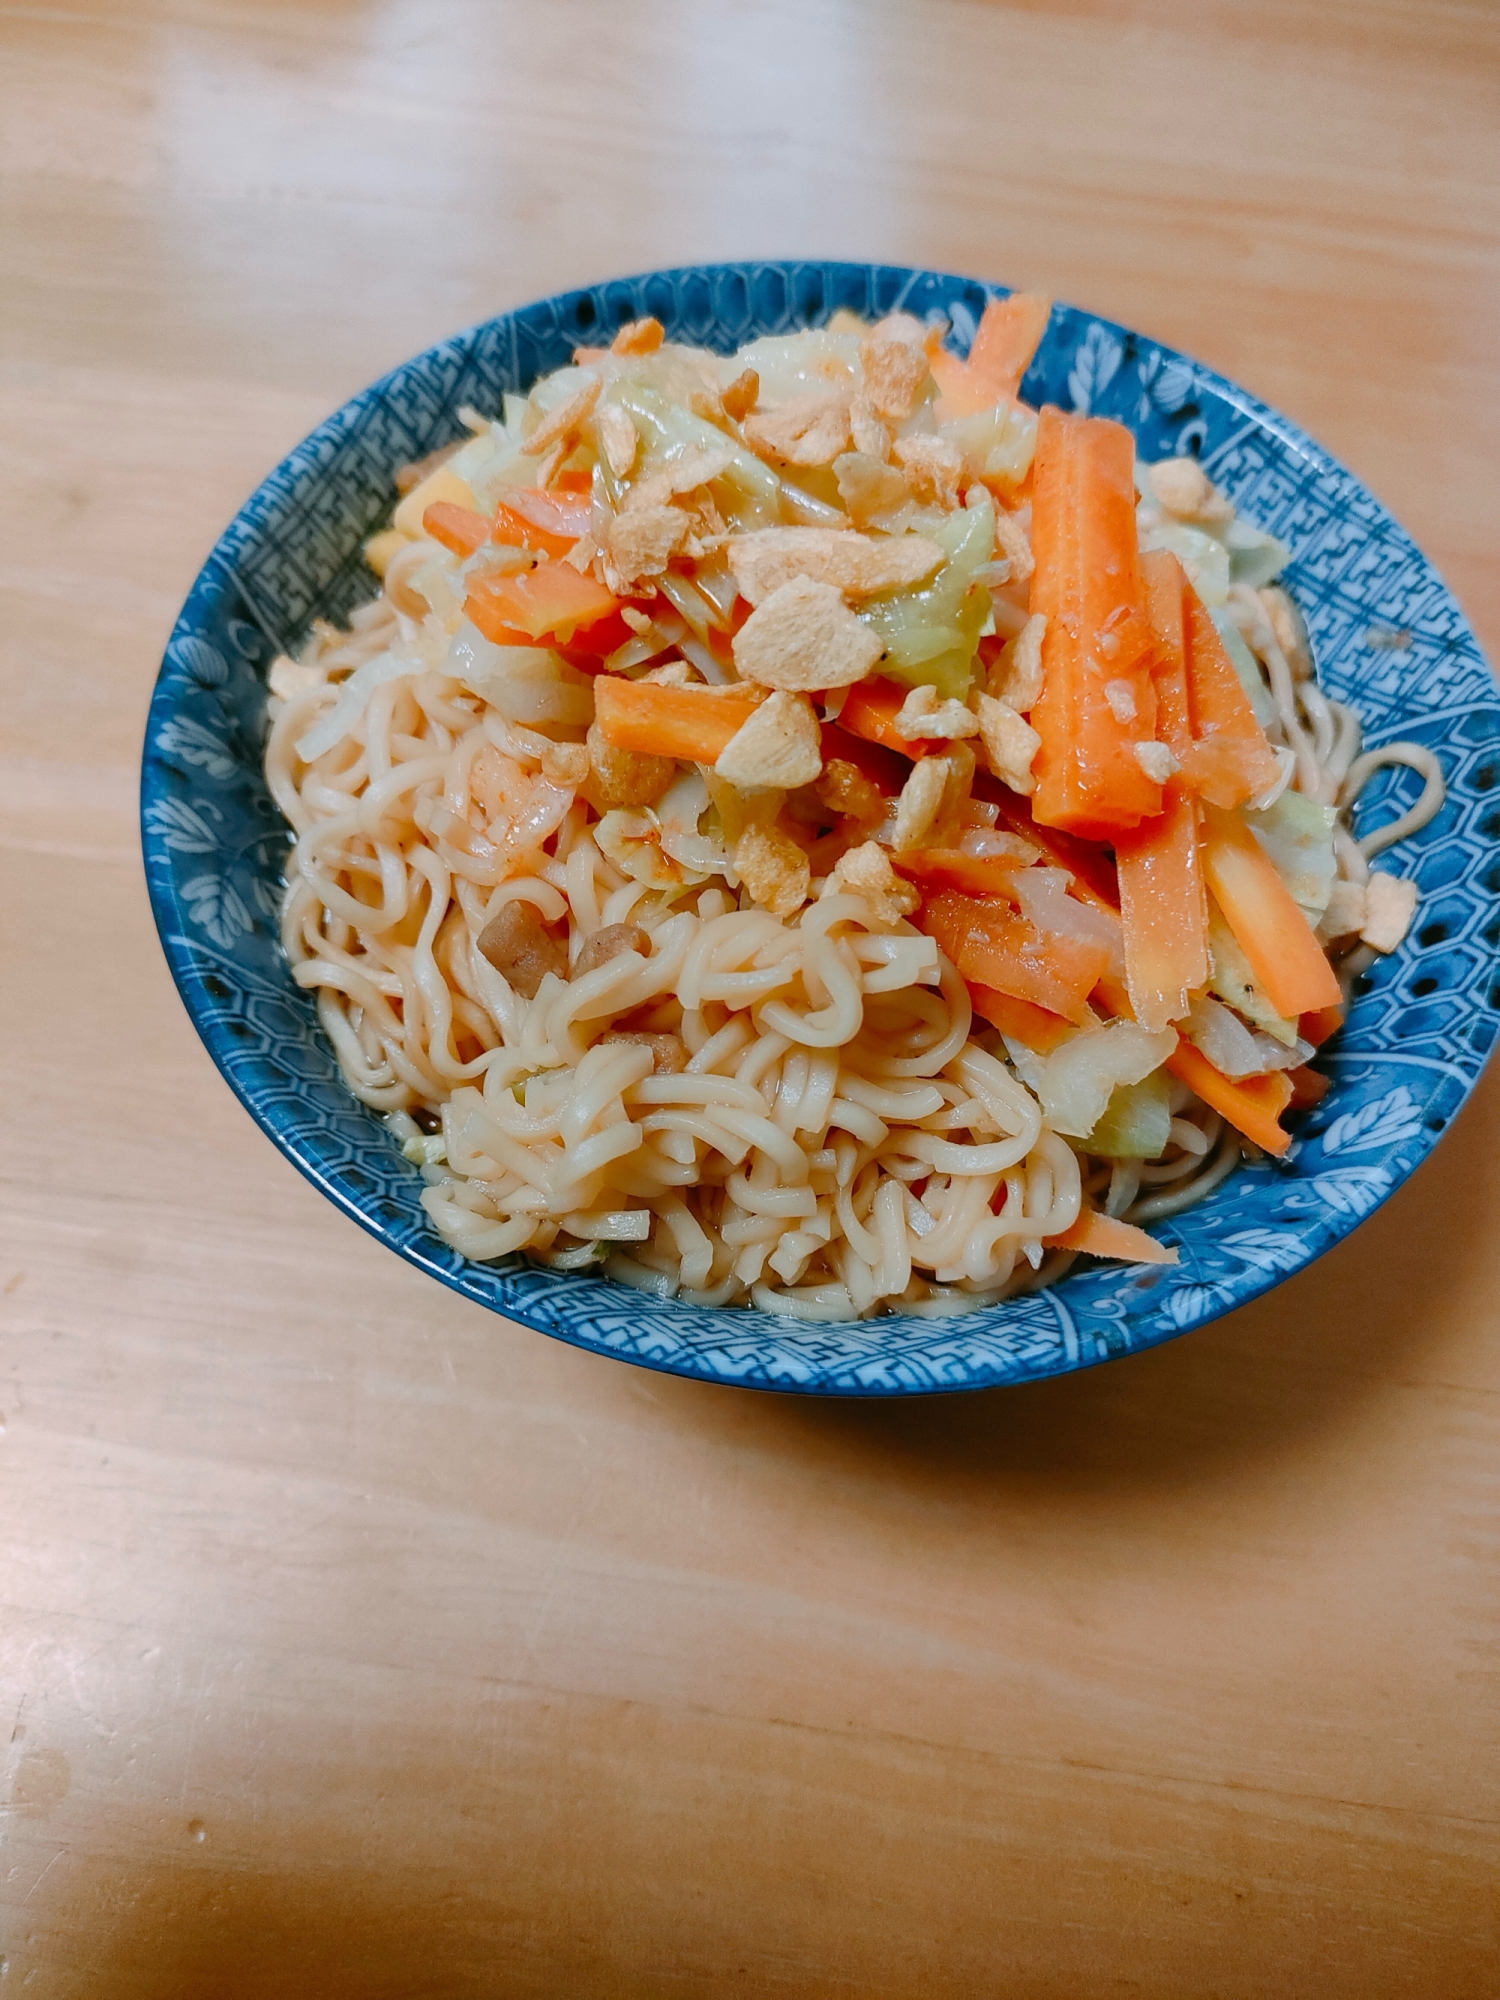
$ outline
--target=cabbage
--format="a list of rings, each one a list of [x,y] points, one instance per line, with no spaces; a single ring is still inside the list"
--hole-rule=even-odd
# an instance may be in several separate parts
[[[1333,832],[1337,816],[1335,807],[1321,805],[1299,793],[1288,789],[1271,806],[1261,810],[1244,809],[1244,818],[1281,875],[1294,900],[1314,922],[1326,911],[1336,873]]]
[[[1002,480],[1019,485],[1030,468],[1034,452],[1037,423],[1037,413],[1020,404],[1010,403],[941,425],[937,434],[961,450],[970,478]]]
[[[1231,578],[1229,553],[1222,542],[1206,530],[1172,519],[1156,520],[1154,508],[1144,507],[1138,511],[1141,553],[1163,550],[1177,555],[1204,604],[1211,609],[1226,602]]]
[[[1284,1046],[1290,1046],[1297,1038],[1297,1024],[1279,1016],[1256,981],[1244,953],[1217,904],[1209,898],[1207,933],[1211,969],[1210,990],[1254,1025]]]
[[[1217,605],[1210,610],[1210,615],[1260,726],[1266,730],[1275,719],[1276,713],[1275,704],[1260,668],[1226,605]]]
[[[952,512],[931,526],[924,520],[915,525],[945,549],[948,558],[928,584],[872,599],[860,614],[882,639],[888,654],[879,671],[904,686],[933,685],[941,699],[965,700],[971,685],[974,655],[991,607],[990,593],[975,581],[978,570],[992,556],[994,545],[994,506],[987,496],[981,505]]]
[[[1139,1083],[1165,1062],[1178,1045],[1175,1029],[1151,1031],[1134,1022],[1120,1020],[1107,1026],[1085,1030],[1069,1038],[1043,1062],[1026,1065],[1037,1078],[1033,1086],[1052,1129],[1065,1136],[1083,1138],[1097,1128],[1117,1087]],[[1032,1082],[1023,1069],[1023,1080]]]
[[[1229,555],[1231,581],[1257,589],[1277,576],[1290,558],[1289,548],[1272,536],[1237,515],[1223,527],[1222,535]]]
[[[754,369],[759,377],[761,404],[770,404],[813,393],[855,388],[861,376],[859,357],[860,333],[837,334],[824,329],[813,329],[786,335],[765,336],[745,344],[727,365],[726,384],[747,367]]]
[[[1080,1149],[1098,1157],[1159,1159],[1169,1142],[1171,1117],[1169,1073],[1159,1068],[1137,1083],[1118,1086],[1111,1095],[1103,1115],[1088,1136],[1079,1143]]]
[[[632,477],[640,479],[693,451],[734,446],[733,461],[711,487],[731,530],[743,532],[780,523],[780,484],[774,472],[723,432],[689,410],[666,400],[653,389],[623,381],[612,384],[608,396],[630,415],[641,439],[643,453]],[[612,501],[619,501],[618,485],[605,471]]]
[[[1265,1034],[1250,1030],[1232,1010],[1213,999],[1202,995],[1193,1003],[1185,1027],[1186,1036],[1223,1075],[1235,1080],[1300,1066],[1314,1054],[1313,1046],[1295,1038],[1289,1047]]]

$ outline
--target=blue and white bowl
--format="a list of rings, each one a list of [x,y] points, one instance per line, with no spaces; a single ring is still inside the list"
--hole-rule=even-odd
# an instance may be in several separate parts
[[[296,649],[315,614],[339,621],[373,588],[360,543],[389,513],[394,468],[460,435],[459,405],[489,409],[630,319],[654,313],[672,337],[729,351],[751,337],[814,325],[842,306],[872,318],[896,308],[949,319],[963,348],[995,287],[935,272],[841,263],[754,263],[662,271],[561,295],[493,319],[421,354],[356,396],[301,443],[247,501],[206,562],[173,629],[150,710],[142,780],[143,841],[154,914],[179,992],[215,1062],[260,1127],[333,1202],[392,1249],[469,1298],[564,1341],[654,1368],[742,1385],[824,1394],[887,1395],[981,1387],[1061,1373],[1166,1341],[1252,1299],[1317,1257],[1387,1198],[1428,1153],[1473,1086],[1500,1024],[1500,699],[1468,626],[1441,579],[1377,499],[1292,424],[1201,365],[1111,323],[1059,306],[1022,388],[1027,399],[1115,417],[1134,429],[1144,458],[1193,451],[1246,515],[1294,549],[1286,580],[1307,618],[1324,687],[1361,711],[1369,747],[1403,737],[1429,745],[1443,762],[1450,792],[1440,815],[1392,858],[1423,891],[1413,935],[1367,974],[1343,1033],[1322,1059],[1334,1082],[1322,1105],[1299,1120],[1288,1159],[1239,1170],[1202,1205],[1156,1227],[1181,1253],[1177,1267],[1145,1270],[1086,1264],[1053,1289],[955,1319],[894,1315],[841,1325],[808,1325],[756,1312],[658,1301],[592,1276],[555,1274],[514,1259],[486,1266],[464,1262],[433,1232],[417,1199],[422,1183],[375,1117],[346,1092],[308,996],[292,985],[277,945],[276,909],[289,836],[261,776],[266,670],[276,651]],[[1412,773],[1385,773],[1367,790],[1359,811],[1384,819],[1415,793]]]

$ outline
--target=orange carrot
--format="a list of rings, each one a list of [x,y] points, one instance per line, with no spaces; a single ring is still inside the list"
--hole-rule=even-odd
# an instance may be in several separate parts
[[[1136,1226],[1085,1208],[1073,1226],[1061,1235],[1045,1239],[1049,1247],[1069,1249],[1100,1257],[1140,1263],[1170,1265],[1178,1262],[1178,1252],[1158,1241]]]
[[[821,728],[822,755],[825,765],[834,759],[852,763],[862,776],[888,797],[894,797],[901,791],[911,767],[906,755],[897,753],[845,730],[839,722],[825,722]]]
[[[1339,1005],[1304,1013],[1299,1019],[1298,1034],[1301,1039],[1319,1048],[1334,1035],[1343,1024],[1345,1010]]]
[[[1178,1047],[1165,1066],[1237,1130],[1269,1153],[1279,1156],[1290,1146],[1290,1136],[1279,1126],[1279,1117],[1291,1101],[1293,1088],[1283,1072],[1235,1081],[1224,1076],[1192,1043],[1180,1038]]]
[[[1039,825],[1032,815],[1028,799],[1013,792],[983,771],[976,774],[973,789],[975,795],[998,805],[999,821],[1040,848],[1049,861],[1073,875],[1073,892],[1081,900],[1115,915],[1120,911],[1116,869],[1106,848],[1080,840],[1055,828]]]
[[[956,849],[935,848],[892,855],[894,867],[909,879],[928,886],[930,890],[951,889],[978,896],[1004,896],[1014,902],[1014,880],[1018,871],[1027,864],[1023,859],[997,855],[977,857]]]
[[[929,356],[929,367],[940,395],[934,413],[940,424],[992,410],[999,399],[990,384],[972,372],[966,363],[941,346]]]
[[[619,610],[616,598],[590,575],[561,562],[544,562],[531,571],[517,574],[471,576],[465,613],[484,635],[501,644],[517,643],[515,633],[523,635],[519,643],[557,640],[568,643],[579,627],[588,627]]]
[[[1051,309],[1050,298],[1015,292],[1004,299],[991,300],[985,308],[967,358],[968,374],[990,388],[990,404],[1014,397],[1046,329]]]
[[[556,556],[565,555],[591,525],[591,500],[588,494],[545,492],[538,488],[506,488],[506,498],[496,509],[493,534],[494,542]]]
[[[1164,787],[1161,815],[1115,837],[1128,989],[1135,1016],[1145,1026],[1156,1031],[1187,1014],[1193,992],[1205,985],[1209,977],[1206,902],[1199,860],[1197,803],[1180,777],[1173,776]],[[1174,556],[1147,554],[1142,560],[1147,612],[1156,647],[1152,676],[1157,696],[1159,735],[1170,744],[1189,741],[1190,718],[1183,629],[1183,573]]]
[[[1276,782],[1280,769],[1217,631],[1196,590],[1186,586],[1184,601],[1187,679],[1192,721],[1192,743],[1184,748],[1173,744],[1186,783],[1213,805],[1229,809],[1261,794]]]
[[[1042,1055],[1048,1055],[1073,1033],[1071,1024],[1062,1017],[1022,999],[976,982],[966,982],[973,1011],[1007,1036]]]
[[[909,691],[883,679],[871,678],[857,683],[850,688],[838,715],[838,724],[844,731],[890,750],[910,755],[919,747],[899,734],[894,725],[894,718],[902,706]]]
[[[1082,939],[1054,934],[1044,936],[1004,899],[995,897],[980,898],[944,890],[924,903],[917,924],[935,939],[962,976],[1082,1025],[1091,1019],[1087,999],[1108,962],[1108,949]]]
[[[595,681],[596,721],[607,740],[618,748],[646,754],[713,764],[753,711],[756,703],[736,693],[719,694],[700,687],[672,687],[650,682],[632,682],[618,675],[604,674]]]
[[[1031,608],[1048,619],[1042,646],[1043,691],[1029,718],[1040,738],[1032,810],[1036,821],[1094,838],[1111,838],[1161,811],[1161,791],[1136,760],[1134,745],[1155,737],[1156,699],[1149,671],[1152,638],[1144,607],[1135,518],[1134,445],[1128,429],[1108,420],[1071,417],[1050,406],[1039,415],[1034,472],[1032,542],[1036,567],[1031,586]]]
[[[1320,1102],[1330,1087],[1330,1078],[1304,1065],[1287,1073],[1292,1086],[1290,1106],[1295,1109],[1309,1108]]]
[[[488,541],[490,536],[490,523],[474,511],[450,502],[438,501],[430,504],[424,511],[422,524],[425,533],[438,541],[462,558],[467,558]]]
[[[1211,805],[1205,807],[1205,838],[1202,854],[1204,876],[1271,1007],[1284,1019],[1342,1004],[1338,981],[1308,921],[1291,896],[1269,856],[1239,815]]]

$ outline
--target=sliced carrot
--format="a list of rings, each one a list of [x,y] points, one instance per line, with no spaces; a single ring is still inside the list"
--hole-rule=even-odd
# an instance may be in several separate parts
[[[591,520],[591,499],[588,493],[545,492],[538,488],[506,488],[506,498],[496,507],[492,539],[498,543],[556,556],[565,555],[589,528]]]
[[[1197,803],[1180,777],[1173,776],[1163,788],[1163,812],[1116,837],[1115,846],[1129,996],[1137,1020],[1154,1031],[1186,1015],[1193,995],[1209,978],[1206,902],[1200,865]],[[1183,573],[1174,556],[1147,554],[1142,560],[1147,612],[1156,646],[1152,677],[1156,691],[1158,735],[1170,745],[1190,740],[1190,716],[1184,642]]]
[[[1187,679],[1191,708],[1193,742],[1185,748],[1173,745],[1186,783],[1212,804],[1231,809],[1265,792],[1280,776],[1277,762],[1208,612],[1194,589],[1187,585],[1184,600]]]
[[[1108,949],[1079,938],[1041,933],[1002,897],[979,897],[943,890],[925,903],[917,921],[920,927],[935,939],[962,976],[1082,1025],[1091,1019],[1087,998],[1108,963]]]
[[[604,674],[595,681],[596,721],[607,740],[619,748],[639,753],[713,764],[754,710],[755,702],[735,693],[718,694],[699,687],[669,687],[658,683],[629,681],[621,676]]]
[[[1003,896],[1014,901],[1014,883],[1017,872],[1027,864],[1023,859],[999,855],[973,856],[956,849],[935,848],[891,856],[895,868],[909,879],[928,886],[930,890],[951,889],[978,896]]]
[[[1036,567],[1031,586],[1031,608],[1048,619],[1042,644],[1043,692],[1028,718],[1040,737],[1032,809],[1035,820],[1089,837],[1109,839],[1161,811],[1161,787],[1150,779],[1135,756],[1134,745],[1155,737],[1156,697],[1149,670],[1153,638],[1145,612],[1135,520],[1134,441],[1126,427],[1107,420],[1072,417],[1048,405],[1039,415],[1034,472],[1032,543]]]
[[[451,502],[435,501],[425,509],[422,522],[424,532],[462,558],[467,558],[490,539],[490,523],[479,513]]]
[[[1073,1033],[1072,1025],[1062,1017],[1022,999],[975,982],[966,982],[974,1012],[1005,1034],[1041,1055],[1049,1054]]]
[[[1139,1263],[1170,1265],[1179,1262],[1176,1249],[1165,1246],[1139,1227],[1085,1208],[1071,1228],[1059,1236],[1046,1239],[1048,1246],[1078,1251],[1099,1257]]]
[[[1204,877],[1273,1009],[1287,1019],[1342,1003],[1339,983],[1306,917],[1294,901],[1271,860],[1239,815],[1211,805],[1205,807],[1205,838],[1202,851]]]
[[[1334,1035],[1343,1024],[1344,1010],[1342,1004],[1304,1013],[1299,1019],[1298,1032],[1301,1039],[1319,1048]]]
[[[940,393],[934,414],[939,424],[982,413],[994,408],[999,398],[991,386],[981,378],[973,374],[965,362],[944,348],[938,347],[929,357],[929,368]]]
[[[1280,1128],[1279,1119],[1291,1101],[1293,1087],[1283,1072],[1235,1081],[1224,1076],[1192,1043],[1180,1038],[1177,1049],[1164,1065],[1210,1107],[1220,1113],[1233,1127],[1269,1153],[1280,1156],[1291,1144],[1290,1135]]]
[[[991,300],[985,308],[967,358],[968,373],[991,388],[990,404],[1014,396],[1044,334],[1052,310],[1050,298],[1024,293],[1013,293],[1006,298]]]
[[[564,643],[571,641],[579,627],[588,627],[618,611],[618,600],[591,575],[560,562],[544,562],[527,573],[470,577],[465,612],[480,631],[500,644],[515,643],[514,638],[498,635],[519,633],[532,642],[555,638]]]
[[[901,735],[895,728],[894,719],[910,691],[883,679],[871,678],[857,683],[850,688],[839,713],[839,726],[848,733],[896,752],[910,756],[920,747]]]
[[[825,765],[835,759],[850,763],[888,798],[899,794],[912,767],[908,757],[845,730],[840,722],[825,722],[821,729],[822,754]]]
[[[1310,1108],[1320,1102],[1330,1087],[1330,1078],[1304,1065],[1288,1073],[1292,1088],[1290,1103],[1291,1108],[1302,1109]]]

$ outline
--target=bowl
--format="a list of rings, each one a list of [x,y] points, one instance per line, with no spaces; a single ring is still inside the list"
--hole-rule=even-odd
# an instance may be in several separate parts
[[[1413,934],[1362,979],[1344,1031],[1319,1060],[1333,1080],[1323,1103],[1299,1120],[1288,1157],[1241,1168],[1199,1206],[1156,1226],[1181,1255],[1175,1268],[1078,1267],[1054,1288],[954,1319],[895,1314],[844,1324],[805,1324],[748,1309],[708,1309],[510,1260],[481,1266],[463,1261],[431,1230],[418,1198],[422,1182],[375,1117],[346,1092],[309,998],[292,984],[277,943],[276,909],[288,835],[261,777],[266,668],[276,653],[295,648],[315,614],[338,620],[374,588],[360,546],[390,510],[394,469],[461,434],[460,405],[488,409],[631,319],[654,313],[672,337],[727,350],[754,336],[818,324],[841,306],[873,318],[896,308],[949,320],[962,350],[995,286],[929,271],[848,263],[763,262],[659,271],[562,294],[495,318],[435,346],[373,384],[320,425],[255,491],[220,539],[191,590],[169,640],[149,714],[142,780],[143,843],[153,911],[179,993],[214,1062],[261,1129],[332,1202],[391,1249],[469,1299],[571,1344],[659,1370],[766,1389],[845,1395],[895,1395],[976,1388],[1062,1373],[1155,1345],[1199,1326],[1282,1282],[1359,1225],[1424,1159],[1473,1087],[1500,1023],[1500,698],[1467,624],[1441,579],[1379,501],[1295,426],[1201,364],[1111,322],[1059,305],[1023,386],[1024,397],[1125,421],[1147,458],[1193,452],[1245,513],[1295,550],[1285,578],[1309,625],[1323,686],[1360,709],[1369,746],[1412,737],[1441,756],[1450,790],[1439,816],[1392,857],[1423,891]],[[1370,824],[1410,801],[1412,773],[1386,773],[1367,789],[1358,811]]]

